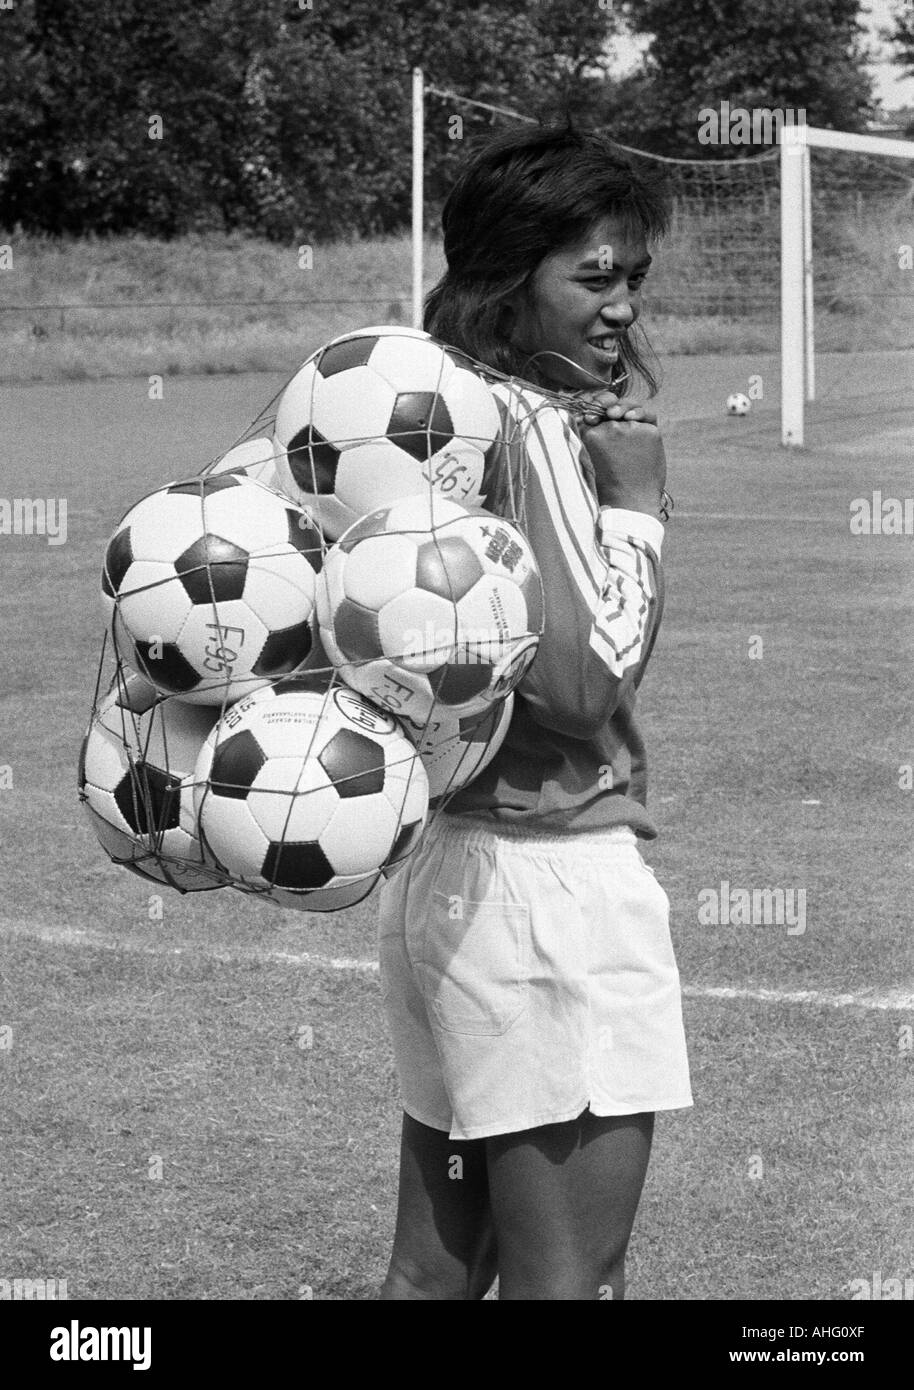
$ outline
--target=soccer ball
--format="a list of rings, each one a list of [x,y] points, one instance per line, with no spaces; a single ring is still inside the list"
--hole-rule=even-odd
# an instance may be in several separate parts
[[[102,578],[103,599],[108,617],[113,620],[117,654],[162,690],[194,703],[217,704],[229,702],[300,666],[311,650],[316,573],[321,561],[321,545],[305,514],[281,496],[258,483],[229,473],[172,484],[147,496],[126,513],[107,546]]]
[[[511,523],[432,494],[423,494],[375,511],[357,523],[328,551],[318,584],[317,607],[320,635],[327,656],[349,685],[419,728],[434,714],[479,715],[506,696],[520,680],[534,658],[543,624],[543,589],[535,559],[523,534]]]
[[[744,416],[750,411],[750,400],[744,393],[734,392],[727,399],[726,408],[728,415]]]
[[[287,679],[237,702],[225,714],[204,745],[195,769],[196,801],[205,855],[246,888],[264,892],[281,905],[312,911],[329,911],[352,905],[367,896],[382,876],[392,874],[418,845],[428,809],[428,780],[417,752],[396,721],[352,691],[317,678]]]
[[[268,437],[256,437],[236,445],[220,458],[216,464],[206,472],[206,477],[231,472],[257,481],[275,490],[280,490],[277,473],[274,447],[272,439]]]
[[[334,539],[364,514],[393,500],[432,489],[471,506],[483,502],[489,464],[494,466],[500,451],[501,417],[494,395],[467,358],[439,344],[421,331],[377,326],[339,337],[313,355],[286,386],[277,410],[274,437],[280,486],[292,499],[312,512],[329,538]]]
[[[144,678],[131,673],[118,675],[94,717],[82,745],[79,773],[79,795],[95,834],[112,860],[151,880],[170,884],[185,893],[222,887],[223,880],[204,869],[193,803],[193,772],[200,750],[216,719],[215,709],[189,705],[160,695]]]
[[[481,717],[462,718],[436,711],[424,727],[414,728],[409,721],[403,720],[404,728],[418,747],[428,779],[430,809],[436,809],[441,800],[467,785],[487,767],[501,747],[508,729],[513,711],[514,695],[510,694],[502,702],[493,706]]]

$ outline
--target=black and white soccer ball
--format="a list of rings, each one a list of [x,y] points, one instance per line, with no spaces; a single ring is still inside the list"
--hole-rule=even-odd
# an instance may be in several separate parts
[[[276,465],[275,449],[272,438],[267,436],[259,436],[244,441],[232,447],[206,472],[205,477],[230,472],[249,478],[275,490],[280,491]]]
[[[743,393],[739,392],[734,392],[729,395],[726,402],[726,410],[728,415],[739,416],[744,416],[749,412],[751,405],[749,397]]]
[[[79,770],[79,796],[97,838],[112,860],[153,881],[170,884],[185,893],[221,887],[224,880],[205,869],[197,833],[193,791],[193,773],[201,749],[215,722],[218,712],[210,707],[189,705],[162,695],[138,674],[121,672],[100,704],[83,741]]]
[[[436,809],[443,799],[472,782],[491,762],[503,744],[513,712],[514,695],[510,692],[503,701],[490,707],[482,716],[461,717],[446,713],[439,706],[423,726],[415,727],[407,720],[402,721],[405,729],[418,748],[428,778],[430,809]]]
[[[538,567],[529,543],[516,526],[481,510],[473,510],[434,494],[419,494],[368,514],[328,550],[316,593],[319,628],[324,650],[347,684],[419,728],[434,715],[478,716],[513,690],[533,661],[544,622],[543,590]]]
[[[237,701],[225,714],[204,744],[195,770],[196,802],[205,856],[232,876],[238,886],[263,892],[280,905],[311,911],[333,911],[365,899],[382,877],[394,873],[418,845],[428,811],[428,781],[418,753],[396,720],[341,684],[327,687],[325,677],[289,679]]]
[[[107,546],[102,577],[103,602],[113,628],[118,656],[164,691],[194,703],[219,704],[230,702],[301,666],[312,649],[316,574],[322,559],[321,543],[306,514],[281,495],[250,479],[228,472],[171,484],[145,497],[126,513]]]
[[[312,511],[328,538],[335,539],[364,514],[393,500],[430,489],[471,506],[483,503],[488,482],[487,469],[495,464],[501,450],[501,413],[489,386],[467,358],[443,346],[422,331],[383,326],[363,329],[336,339],[310,357],[286,387],[277,410],[274,438],[280,486],[293,500]]]

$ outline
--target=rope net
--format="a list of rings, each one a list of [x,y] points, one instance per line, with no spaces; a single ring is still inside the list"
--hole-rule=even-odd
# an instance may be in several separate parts
[[[501,374],[416,330],[384,326],[350,333],[313,353],[235,442],[193,478],[165,485],[134,505],[116,527],[103,558],[102,591],[109,618],[79,771],[80,797],[103,848],[114,862],[184,893],[231,887],[286,907],[329,912],[359,902],[404,863],[433,817],[472,779],[483,776],[507,733],[514,690],[534,660],[544,621],[543,582],[525,532],[529,436],[543,413],[559,408],[570,425],[585,412],[585,390],[552,390]]]

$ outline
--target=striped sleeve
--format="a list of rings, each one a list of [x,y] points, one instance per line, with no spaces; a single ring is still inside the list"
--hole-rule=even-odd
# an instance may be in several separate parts
[[[642,513],[599,507],[595,494],[592,467],[580,440],[562,410],[540,404],[542,398],[514,387],[493,388],[510,392],[510,411],[523,441],[524,473],[517,491],[517,517],[532,546],[542,573],[546,603],[545,629],[536,658],[520,688],[538,723],[580,739],[590,737],[610,718],[620,703],[639,683],[655,639],[663,604],[663,582],[660,558],[664,526],[657,519]]]

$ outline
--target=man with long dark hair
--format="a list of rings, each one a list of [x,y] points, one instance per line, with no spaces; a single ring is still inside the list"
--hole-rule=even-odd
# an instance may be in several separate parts
[[[536,659],[518,689],[509,733],[486,772],[452,798],[407,866],[383,890],[380,953],[384,1002],[394,1044],[404,1110],[398,1221],[383,1299],[469,1299],[482,1298],[498,1273],[502,1299],[586,1299],[624,1296],[624,1259],[649,1157],[654,1111],[691,1105],[678,975],[670,941],[667,896],[639,854],[638,839],[657,835],[646,807],[645,752],[635,719],[635,694],[652,651],[661,615],[665,453],[652,415],[620,399],[637,372],[654,388],[647,347],[634,334],[651,248],[667,227],[667,207],[660,187],[621,158],[604,137],[561,128],[502,136],[473,159],[450,194],[443,215],[447,272],[427,299],[426,330],[516,380],[493,388],[524,451],[523,473],[495,480],[493,508],[512,511],[537,554],[546,594],[546,624]],[[542,390],[589,387],[589,410],[581,427]]]

